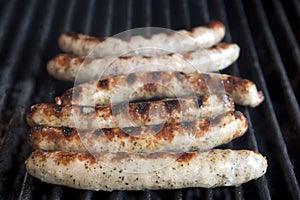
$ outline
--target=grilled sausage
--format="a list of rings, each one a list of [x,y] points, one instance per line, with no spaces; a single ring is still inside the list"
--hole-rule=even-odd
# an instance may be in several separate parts
[[[121,57],[115,58],[109,57],[97,59],[93,59],[88,57],[72,57],[67,54],[61,54],[48,62],[47,67],[48,73],[59,80],[69,81],[84,82],[101,78],[106,78],[112,76],[135,72],[150,71],[174,71],[195,72],[195,71],[202,72],[211,72],[221,70],[232,64],[239,57],[239,45],[233,44],[222,43],[212,48],[179,54],[168,54],[155,56],[151,57],[147,56],[141,56]]]
[[[105,105],[127,101],[140,100],[142,99],[176,97],[192,95],[201,95],[219,93],[226,93],[231,95],[236,103],[243,105],[249,105],[254,107],[260,104],[264,98],[262,92],[258,91],[255,84],[248,80],[229,75],[222,74],[209,74],[174,72],[167,72],[148,72],[132,73],[89,82],[78,85],[66,91],[58,100],[63,105],[71,104],[78,105],[85,105],[92,106]]]
[[[234,101],[227,95],[207,95],[209,96],[193,97],[183,97],[177,99],[173,98],[154,101],[131,103],[116,104],[103,107],[93,107],[70,105],[62,106],[54,104],[49,104],[45,103],[33,105],[27,115],[27,121],[29,125],[44,125],[60,127],[60,126],[75,127],[81,129],[95,129],[102,128],[123,127],[149,125],[160,124],[164,123],[188,121],[196,120],[200,118],[213,117],[226,112],[234,110]]]
[[[33,152],[26,162],[26,168],[29,174],[47,183],[62,185],[74,188],[93,190],[103,190],[107,191],[118,190],[172,189],[192,187],[201,187],[208,188],[222,186],[236,186],[251,180],[259,178],[265,174],[267,167],[267,160],[260,154],[256,152],[247,150],[220,150],[217,149],[203,152],[192,152],[179,154],[171,153],[138,154],[130,153],[101,153],[95,154],[64,152],[60,151],[46,152],[39,150]]]
[[[82,34],[72,33],[64,33],[59,37],[58,44],[62,51],[80,56],[85,56],[91,53],[90,56],[96,57],[119,56],[143,48],[153,48],[161,50],[165,50],[170,53],[171,52],[176,53],[185,52],[201,48],[208,48],[220,42],[223,38],[225,34],[225,26],[220,22],[216,21],[212,21],[206,26],[202,26],[194,28],[190,31],[182,30],[169,34],[163,33],[151,35],[150,37],[141,36],[133,36],[126,39],[122,39],[114,37],[108,37],[100,39]]]
[[[245,133],[248,127],[247,120],[242,113],[238,112],[230,112],[220,115],[215,118],[207,118],[189,122],[173,123],[169,123],[162,125],[121,128],[102,129],[92,130],[79,130],[75,128],[63,127],[59,128],[46,126],[37,126],[32,128],[29,137],[29,144],[34,148],[46,150],[55,150],[81,152],[162,152],[173,151],[178,152],[199,150],[203,151],[229,142]]]

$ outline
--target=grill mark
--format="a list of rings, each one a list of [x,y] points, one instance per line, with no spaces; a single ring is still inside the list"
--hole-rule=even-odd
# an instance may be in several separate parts
[[[113,106],[112,104],[111,114],[114,115],[118,115],[126,112],[127,106],[127,104],[114,104]]]
[[[98,81],[98,86],[100,89],[107,90],[109,89],[109,80],[107,79],[103,79]]]
[[[167,111],[169,113],[171,113],[175,110],[180,110],[180,104],[178,100],[167,100],[169,101],[165,101],[166,112]]]
[[[103,132],[102,129],[98,129],[94,131],[93,134],[97,136],[101,136]]]
[[[186,77],[186,74],[183,72],[175,72],[175,76],[178,80],[182,82]]]
[[[102,131],[104,133],[105,137],[109,139],[110,140],[111,140],[116,136],[115,132],[113,132],[111,128],[103,128]]]
[[[140,114],[143,115],[147,114],[148,112],[149,114],[148,109],[149,111],[149,106],[148,102],[141,102],[143,103],[138,103],[136,106],[135,111]]]
[[[140,135],[142,131],[142,127],[125,127],[127,128],[122,128],[122,132],[125,134],[132,136],[136,136]]]
[[[136,81],[136,75],[133,73],[129,74],[126,78],[126,82],[131,85],[132,84]]]
[[[174,139],[175,135],[175,130],[178,130],[179,128],[178,124],[176,123],[174,124],[167,124],[164,126],[162,128],[155,136],[158,140],[162,140],[170,142]],[[156,128],[160,127],[158,124]]]
[[[202,106],[205,99],[204,96],[200,96],[196,98],[198,108],[199,107],[201,107]]]
[[[67,126],[62,126],[61,128],[62,132],[66,137],[70,137],[72,135],[73,129],[74,128],[65,127]]]
[[[159,80],[161,76],[161,73],[159,72],[152,72],[152,80],[155,81]]]
[[[155,133],[157,133],[162,129],[162,125],[152,125],[148,127]]]
[[[182,127],[184,129],[188,129],[192,127],[193,127],[194,123],[190,122],[180,122],[180,127]]]
[[[210,124],[219,124],[226,115],[221,115],[214,118],[211,118],[210,120]],[[231,113],[231,115],[235,113],[231,112],[230,115]]]

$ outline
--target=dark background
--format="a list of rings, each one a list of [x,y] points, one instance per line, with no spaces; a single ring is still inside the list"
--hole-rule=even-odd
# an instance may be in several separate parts
[[[273,0],[246,0],[242,1],[204,0],[175,1],[167,0],[141,0],[85,1],[81,0],[71,1],[48,0],[44,1],[32,0],[24,1],[13,0],[9,1],[0,1],[0,185],[0,199],[102,199],[106,198],[115,199],[193,199],[197,198],[210,199],[300,199],[299,185],[300,169],[300,144],[300,116],[299,107],[300,55],[299,51],[300,31],[300,4],[298,0],[285,1]],[[221,148],[246,149],[252,149],[258,151],[267,157],[269,164],[268,170],[265,176],[257,180],[235,187],[208,189],[194,188],[170,191],[108,192],[95,192],[72,189],[43,183],[25,173],[24,162],[32,150],[27,144],[26,140],[28,131],[24,119],[24,112],[30,105],[40,102],[52,102],[54,97],[73,85],[50,78],[46,71],[46,62],[62,51],[58,49],[57,40],[60,33],[70,31],[88,34],[99,37],[110,36],[129,29],[148,26],[169,28],[174,30],[181,29],[187,29],[208,23],[212,19],[217,19],[224,23],[227,29],[224,41],[237,43],[241,49],[240,57],[237,62],[223,72],[249,79],[255,82],[265,95],[265,102],[257,108],[236,107],[245,114],[249,121],[249,130],[244,136]]]

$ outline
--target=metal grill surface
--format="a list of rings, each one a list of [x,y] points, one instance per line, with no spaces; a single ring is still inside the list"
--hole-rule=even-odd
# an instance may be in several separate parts
[[[300,114],[299,110],[300,88],[300,55],[299,51],[300,33],[300,3],[296,0],[285,1],[269,0],[235,0],[231,1],[215,0],[198,0],[178,1],[164,0],[160,1],[152,0],[129,0],[119,1],[113,0],[91,1],[69,0],[63,1],[55,0],[43,1],[33,0],[23,1],[0,1],[0,139],[0,199],[148,199],[296,199],[300,199],[299,179],[300,175],[300,144]],[[113,35],[129,29],[148,26],[175,29],[189,29],[195,26],[205,24],[211,19],[217,19],[224,23],[227,29],[224,41],[238,43],[241,48],[240,56],[237,62],[222,72],[253,80],[263,92],[265,96],[265,102],[257,108],[240,107],[236,108],[243,112],[249,121],[249,129],[246,135],[233,141],[224,147],[236,149],[252,149],[260,152],[267,157],[269,165],[266,175],[259,179],[242,185],[238,187],[224,187],[211,189],[191,188],[178,190],[94,192],[74,189],[43,183],[27,174],[23,163],[32,150],[27,143],[27,127],[24,120],[25,110],[32,104],[39,102],[51,102],[55,96],[73,85],[55,80],[48,75],[45,68],[47,61],[60,52],[57,46],[57,39],[60,33],[69,31],[80,32],[100,37]]]

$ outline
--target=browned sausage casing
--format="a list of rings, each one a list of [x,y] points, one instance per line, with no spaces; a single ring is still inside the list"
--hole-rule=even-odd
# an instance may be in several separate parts
[[[96,106],[101,105],[109,105],[113,103],[119,103],[129,101],[150,99],[153,98],[169,98],[193,95],[201,95],[226,93],[231,95],[235,102],[242,105],[248,105],[254,107],[260,104],[264,98],[262,92],[257,90],[256,86],[252,81],[229,75],[223,74],[213,74],[197,73],[171,72],[161,71],[159,72],[150,72],[132,73],[89,82],[78,85],[68,90],[61,96],[60,100],[63,105],[71,104],[78,105]]]
[[[207,118],[188,122],[174,123],[169,123],[161,125],[145,126],[137,127],[117,128],[90,130],[79,130],[75,128],[64,127],[58,128],[59,127],[39,126],[33,127],[29,136],[29,142],[32,147],[45,150],[57,150],[83,152],[166,152],[170,151],[175,152],[179,152],[199,150],[207,150],[228,142],[244,134],[248,127],[247,120],[242,113],[238,112],[229,112],[214,118]]]
[[[44,125],[60,127],[60,126],[75,127],[81,129],[90,129],[137,126],[160,124],[174,122],[190,121],[199,119],[200,118],[213,117],[226,112],[234,110],[234,101],[227,95],[206,95],[208,96],[194,97],[183,97],[177,99],[173,98],[154,101],[118,104],[101,107],[94,107],[70,105],[63,106],[54,104],[49,104],[45,103],[33,105],[27,114],[27,123],[32,126],[37,125]]]

